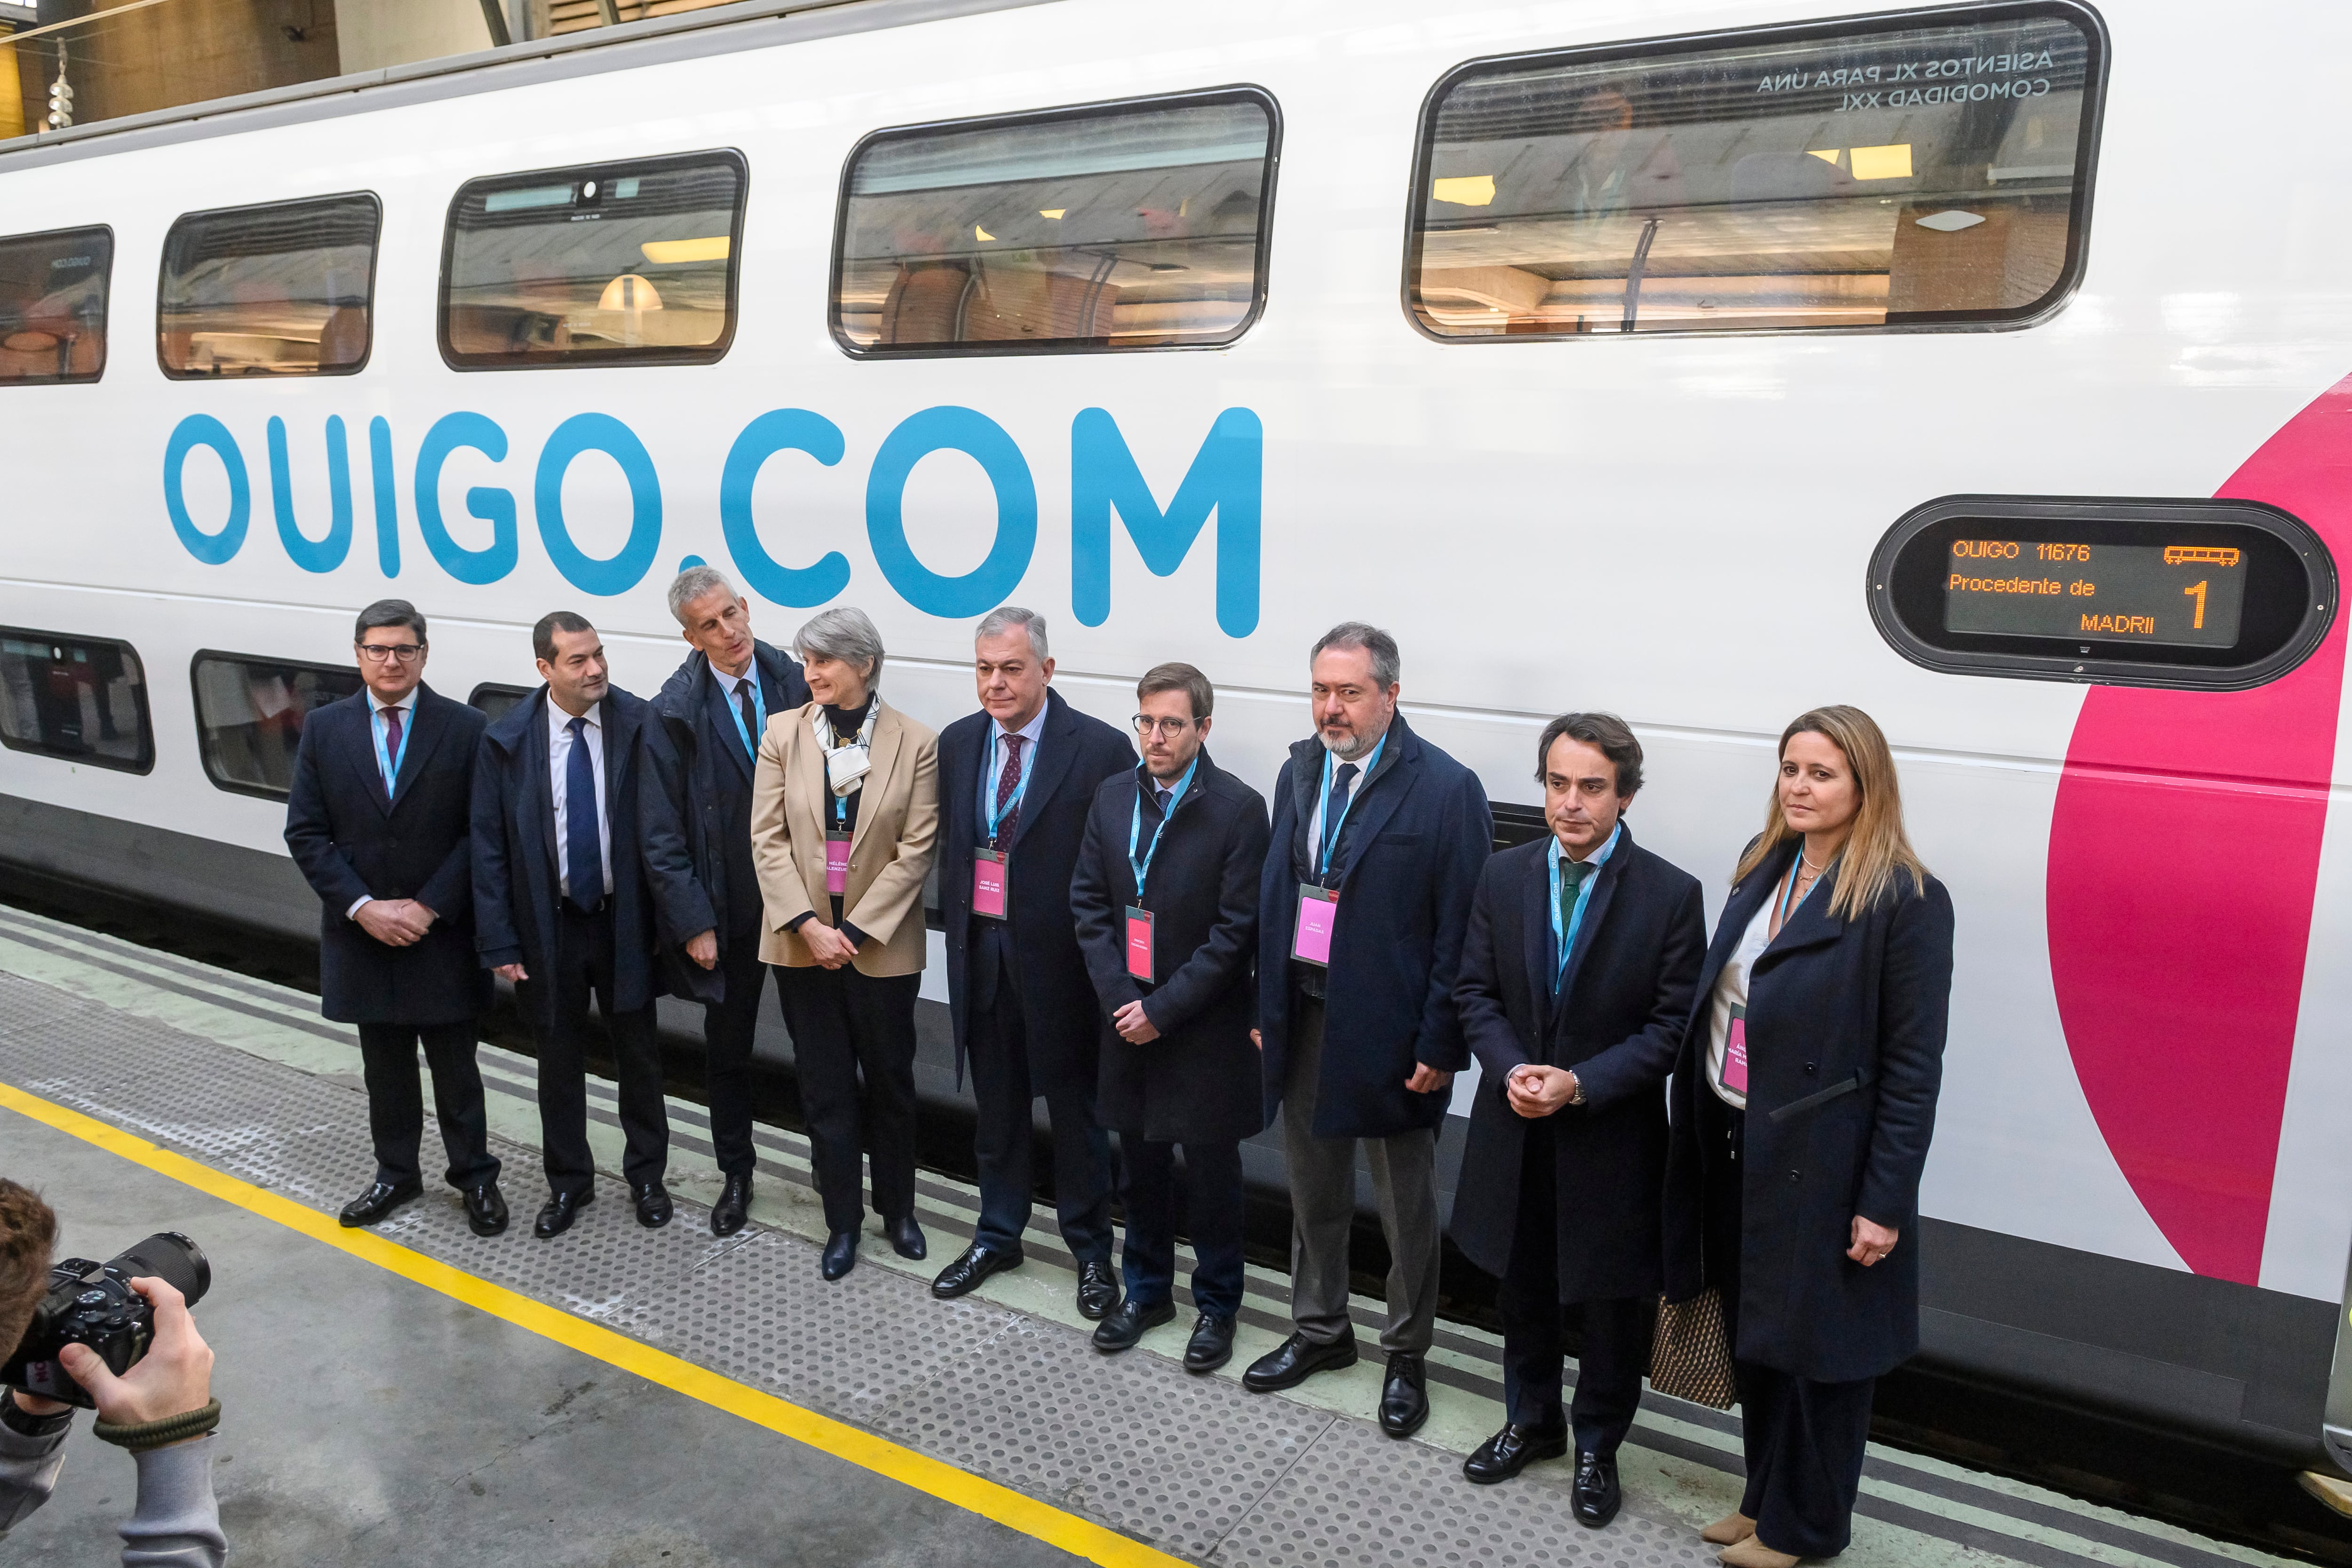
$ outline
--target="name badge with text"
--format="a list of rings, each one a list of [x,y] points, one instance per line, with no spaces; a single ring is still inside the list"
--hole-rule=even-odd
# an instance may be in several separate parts
[[[825,889],[828,894],[840,895],[845,893],[850,852],[851,834],[839,830],[828,830],[825,837]]]
[[[975,847],[971,904],[973,913],[997,920],[1006,919],[1007,858],[1002,852],[984,847]]]
[[[1745,1026],[1746,1013],[1744,1005],[1733,1005],[1727,1031],[1725,1058],[1722,1071],[1722,1079],[1725,1088],[1744,1097],[1748,1089],[1748,1057]]]
[[[1328,968],[1336,918],[1338,891],[1302,882],[1300,886],[1292,958]]]
[[[1148,984],[1156,983],[1153,954],[1153,913],[1138,907],[1129,907],[1125,912],[1125,948],[1128,972],[1131,977]]]

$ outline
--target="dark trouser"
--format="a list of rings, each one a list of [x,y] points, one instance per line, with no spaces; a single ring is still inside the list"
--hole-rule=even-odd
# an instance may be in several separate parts
[[[760,1004],[769,966],[759,958],[760,932],[757,925],[730,932],[722,963],[724,994],[722,1001],[704,1006],[706,1049],[705,1082],[715,1160],[723,1173],[751,1177],[755,1164],[751,1066]]]
[[[1033,1102],[1036,1096],[1030,1068],[1027,1023],[1013,975],[1000,972],[992,999],[969,1011],[968,1057],[978,1110],[975,1146],[982,1204],[974,1243],[999,1249],[1017,1246],[1033,1212]],[[1110,1214],[1115,1169],[1109,1136],[1097,1122],[1091,1089],[1051,1084],[1045,1088],[1052,1135],[1055,1209],[1061,1235],[1077,1262],[1111,1262],[1113,1241]]]
[[[469,1191],[497,1178],[501,1163],[487,1150],[484,1091],[476,1059],[477,1025],[469,1021],[429,1026],[372,1024],[358,1025],[378,1182],[398,1184],[418,1179],[424,1115],[416,1055],[420,1041],[433,1079],[436,1118],[448,1161],[445,1177],[453,1187]]]
[[[1558,1214],[1553,1127],[1535,1122],[1527,1128],[1516,1233],[1509,1265],[1496,1299],[1504,1327],[1505,1405],[1510,1423],[1557,1430],[1562,1422],[1563,1321],[1570,1312],[1580,1317],[1581,1344],[1573,1401],[1568,1413],[1578,1451],[1613,1456],[1636,1415],[1651,1344],[1654,1310],[1647,1300],[1595,1300],[1562,1306],[1558,1272]]]
[[[857,1232],[864,1221],[860,1178],[861,1139],[870,1164],[873,1207],[887,1222],[912,1215],[915,1194],[916,1095],[913,1068],[917,1043],[914,1016],[920,975],[871,977],[845,965],[775,968],[780,1006],[793,1042],[815,1178],[831,1233]]]
[[[587,1013],[592,994],[605,1022],[617,1076],[620,1119],[626,1141],[623,1173],[632,1186],[661,1179],[666,1170],[668,1132],[653,1005],[627,1013],[614,1010],[614,923],[609,903],[603,913],[589,916],[564,906],[552,976],[552,1025],[539,1034],[538,1089],[545,1166],[551,1192],[585,1194],[593,1185],[595,1166],[587,1134],[586,1057],[591,1037]]]
[[[1240,1310],[1244,1287],[1244,1190],[1237,1140],[1182,1143],[1188,1230],[1197,1257],[1192,1285],[1195,1308],[1202,1314],[1231,1320]],[[1127,1169],[1125,1194],[1128,1221],[1122,1267],[1128,1293],[1137,1302],[1150,1306],[1172,1300],[1174,1246],[1179,1211],[1175,1163],[1177,1143],[1121,1137]]]
[[[1832,1557],[1846,1548],[1867,1443],[1875,1379],[1832,1384],[1801,1377],[1735,1356],[1734,1374],[1741,1408],[1747,1480],[1739,1512],[1757,1521],[1757,1539],[1773,1551],[1811,1558]],[[1743,1198],[1744,1114],[1701,1089],[1701,1132],[1722,1156],[1710,1168],[1706,1201],[1708,1258],[1737,1259]],[[1722,1288],[1727,1331],[1738,1345],[1738,1280],[1716,1279]]]

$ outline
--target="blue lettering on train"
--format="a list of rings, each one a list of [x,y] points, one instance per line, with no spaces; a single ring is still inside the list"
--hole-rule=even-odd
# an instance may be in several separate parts
[[[908,415],[882,440],[868,467],[865,507],[868,544],[887,584],[911,607],[941,618],[971,618],[1002,602],[1028,574],[1041,518],[1030,460],[1004,426],[976,409],[942,405]],[[1264,440],[1260,418],[1246,407],[1220,412],[1163,508],[1109,412],[1088,407],[1075,416],[1070,434],[1072,608],[1081,625],[1101,626],[1109,616],[1115,513],[1147,570],[1169,577],[1191,554],[1213,516],[1216,623],[1228,637],[1248,637],[1259,621]],[[530,498],[540,543],[563,579],[586,595],[615,596],[640,585],[662,552],[663,481],[649,449],[625,421],[606,413],[580,413],[560,423],[538,454]],[[812,608],[841,596],[854,577],[849,557],[833,549],[804,564],[775,560],[760,539],[752,501],[756,481],[771,459],[794,452],[830,468],[844,460],[847,443],[835,422],[808,409],[779,408],[758,415],[740,432],[725,458],[717,491],[722,537],[743,587],[785,607]],[[412,493],[418,534],[434,563],[457,582],[481,586],[507,577],[520,562],[520,510],[514,490],[498,484],[472,485],[464,494],[466,512],[491,528],[486,545],[460,544],[440,504],[442,471],[466,452],[501,465],[510,449],[506,431],[486,414],[459,410],[431,425],[416,452]],[[251,517],[251,479],[236,436],[212,415],[182,418],[166,443],[163,478],[166,514],[180,542],[199,563],[226,565],[244,546]],[[948,451],[976,461],[992,491],[994,520],[989,549],[978,567],[952,577],[935,571],[914,552],[901,510],[906,484],[923,459]],[[307,534],[294,512],[289,429],[272,416],[265,437],[273,514],[281,548],[304,572],[332,573],[349,559],[356,526],[348,435],[341,416],[324,421],[330,507],[324,537]],[[590,556],[574,542],[563,514],[562,484],[574,461],[594,452],[617,463],[632,499],[628,538],[611,557]],[[391,425],[379,415],[367,426],[377,565],[386,578],[400,575],[402,558]],[[192,518],[184,496],[184,473],[200,447],[219,460],[228,485],[227,517],[209,530]]]

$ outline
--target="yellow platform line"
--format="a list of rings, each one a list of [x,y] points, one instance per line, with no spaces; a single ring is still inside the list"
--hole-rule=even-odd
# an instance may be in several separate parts
[[[2,1082],[1,1106],[309,1237],[509,1323],[1107,1568],[1179,1568],[1181,1561],[1105,1527],[914,1450],[749,1386],[363,1230],[343,1227],[334,1217],[219,1172],[124,1131]]]

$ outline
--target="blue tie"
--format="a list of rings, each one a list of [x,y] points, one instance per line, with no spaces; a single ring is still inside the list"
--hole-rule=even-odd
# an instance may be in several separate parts
[[[1351,792],[1351,785],[1360,770],[1354,763],[1344,763],[1338,767],[1326,807],[1327,817],[1322,826],[1324,832],[1323,856],[1327,860],[1335,854],[1339,829],[1343,822]]]
[[[567,726],[572,739],[567,763],[567,783],[565,859],[571,902],[583,912],[594,911],[604,900],[604,871],[599,835],[599,809],[584,717],[573,717]]]

